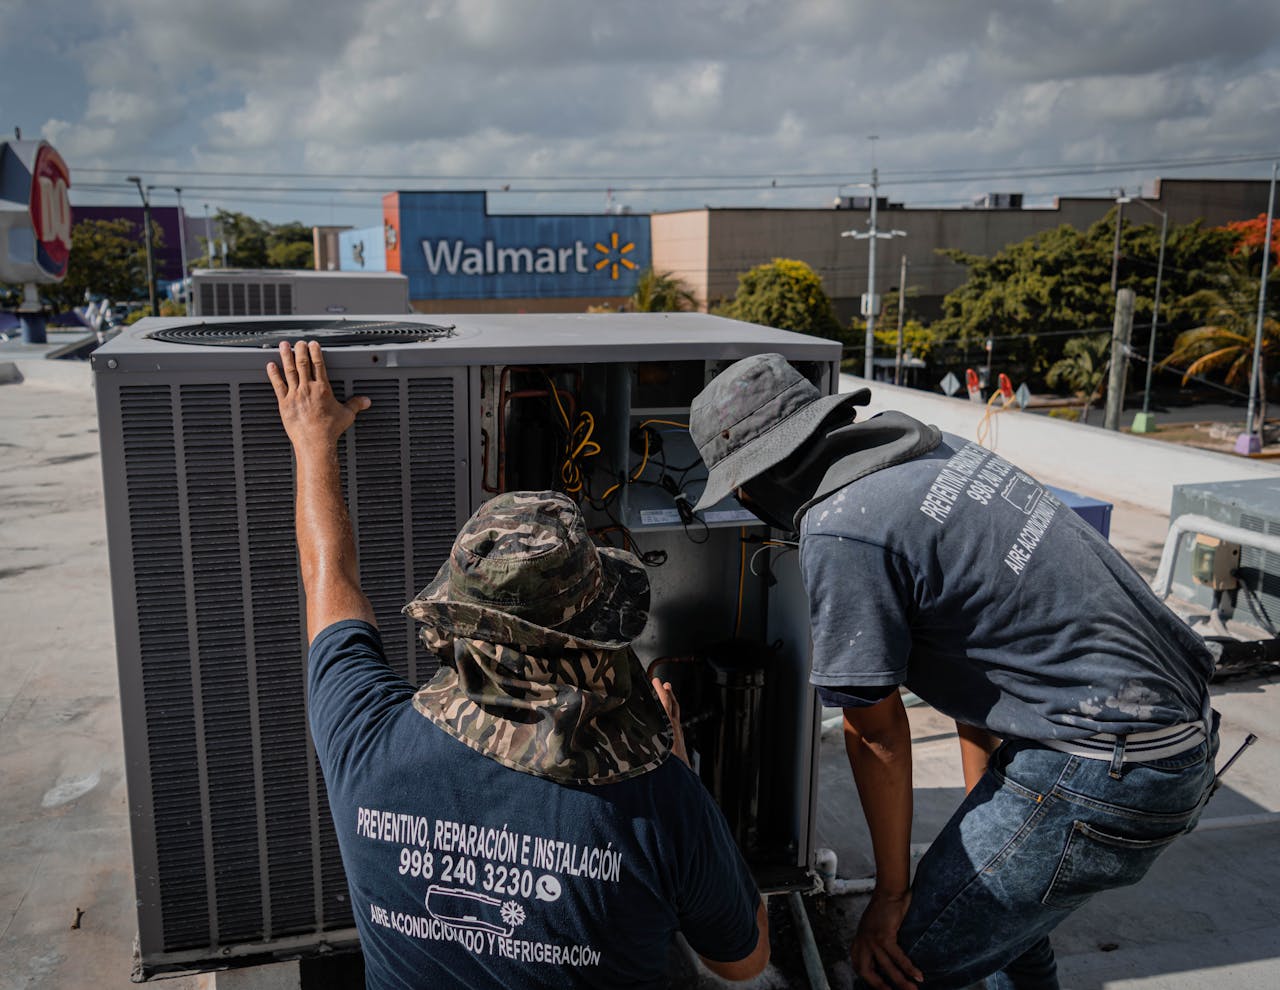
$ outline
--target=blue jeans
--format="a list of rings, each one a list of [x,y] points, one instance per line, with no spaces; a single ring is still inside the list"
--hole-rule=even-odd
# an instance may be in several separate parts
[[[1107,762],[1068,755],[1022,740],[1005,742],[993,755],[988,769],[921,860],[914,879],[910,906],[899,933],[899,945],[926,976],[922,986],[934,990],[960,990],[986,978],[987,990],[1055,990],[1059,986],[1048,932],[1097,892],[1136,883],[1170,842],[1194,828],[1212,785],[1218,741],[1215,718],[1210,742],[1166,760],[1125,764],[1116,780]]]

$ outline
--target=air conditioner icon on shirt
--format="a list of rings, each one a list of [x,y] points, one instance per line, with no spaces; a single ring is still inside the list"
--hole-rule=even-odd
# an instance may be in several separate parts
[[[1016,476],[1010,479],[1002,493],[1003,498],[1025,514],[1030,515],[1043,496],[1043,489],[1037,484],[1024,476]]]
[[[443,923],[459,928],[486,931],[508,938],[514,932],[515,925],[506,923],[502,903],[499,899],[465,889],[449,888],[433,884],[428,889],[425,902],[427,913]]]

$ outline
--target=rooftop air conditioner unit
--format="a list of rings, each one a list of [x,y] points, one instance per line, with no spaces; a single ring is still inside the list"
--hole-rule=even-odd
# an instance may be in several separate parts
[[[646,663],[673,657],[672,680],[699,670],[681,705],[702,717],[690,740],[703,777],[725,810],[764,890],[810,885],[819,709],[808,683],[808,615],[794,555],[760,546],[767,530],[731,499],[696,518],[686,510],[699,496],[705,474],[684,424],[692,397],[729,362],[759,352],[780,351],[826,393],[837,388],[839,344],[697,313],[327,319],[143,320],[94,353],[139,925],[135,979],[355,948],[356,937],[340,857],[304,715],[305,622],[294,540],[290,450],[263,367],[280,339],[321,340],[336,391],[374,399],[341,444],[342,479],[358,546],[361,581],[374,606],[393,668],[413,682],[429,680],[437,665],[399,608],[430,580],[469,513],[494,491],[559,487],[567,432],[589,412],[601,452],[584,469],[604,510],[583,509],[597,539],[630,543],[652,562],[652,619],[636,650]],[[728,639],[735,657],[755,656],[748,669],[722,662]]]
[[[1217,608],[1224,618],[1235,618],[1263,627],[1280,625],[1280,556],[1246,543],[1238,547],[1225,589],[1197,569],[1197,533],[1187,533],[1177,558],[1172,577],[1172,590],[1178,597],[1207,609]],[[1175,520],[1184,515],[1198,515],[1265,536],[1280,536],[1280,482],[1272,478],[1241,481],[1174,485],[1170,519]]]
[[[404,314],[410,311],[407,277],[397,272],[356,272],[274,269],[196,269],[191,276],[191,315],[201,317],[318,315],[355,313]]]

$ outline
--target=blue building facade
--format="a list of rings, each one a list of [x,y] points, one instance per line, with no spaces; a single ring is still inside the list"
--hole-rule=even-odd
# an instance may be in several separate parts
[[[339,269],[346,271],[388,271],[387,262],[385,232],[382,226],[341,231],[338,236],[339,250]]]
[[[484,192],[395,192],[384,197],[383,262],[387,270],[399,271],[408,276],[412,300],[489,300],[626,297],[633,293],[640,273],[651,263],[649,215],[491,215]],[[354,245],[363,244],[364,270],[373,270],[370,231],[352,231],[341,234],[341,268],[356,267]]]

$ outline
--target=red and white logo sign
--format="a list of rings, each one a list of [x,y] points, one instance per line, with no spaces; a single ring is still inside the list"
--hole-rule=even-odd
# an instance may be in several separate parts
[[[71,208],[68,194],[70,183],[69,170],[62,158],[52,146],[44,145],[39,150],[32,171],[32,184],[29,207],[35,234],[38,242],[37,260],[41,267],[52,278],[59,279],[65,276],[71,247]]]

